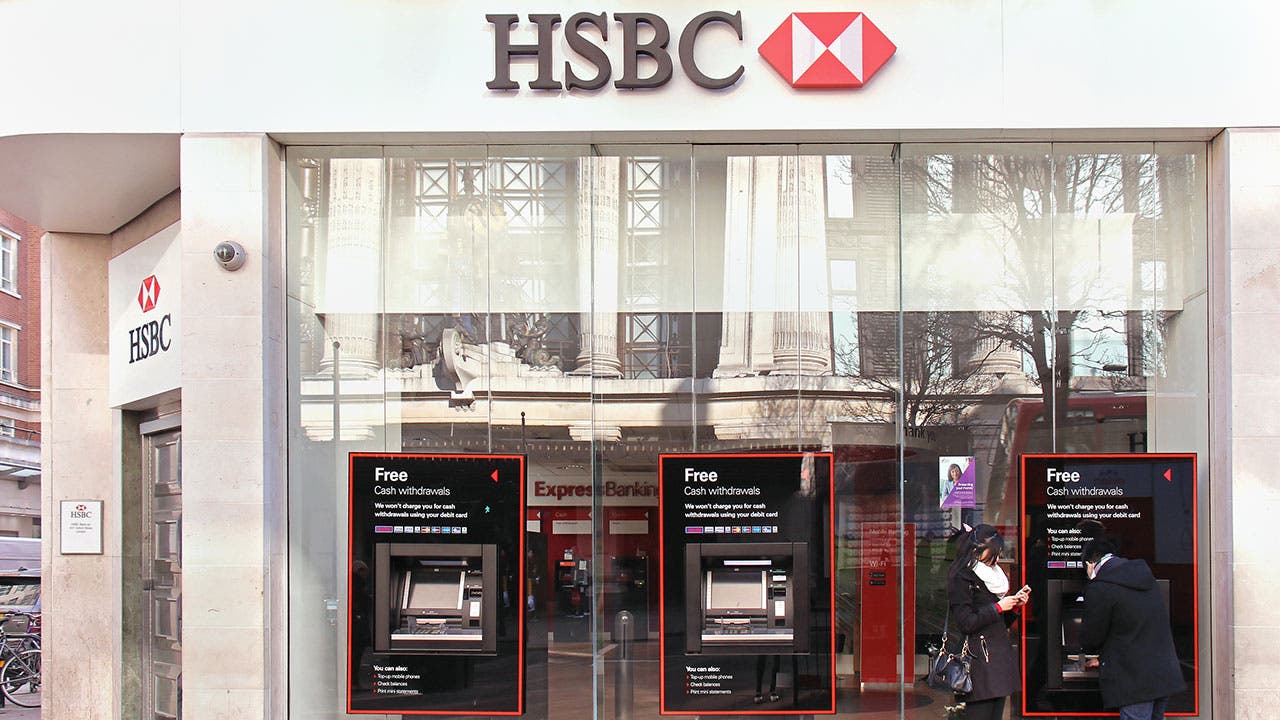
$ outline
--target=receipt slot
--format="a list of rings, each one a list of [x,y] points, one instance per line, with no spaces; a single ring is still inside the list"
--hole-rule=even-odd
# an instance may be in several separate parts
[[[690,654],[803,654],[809,651],[808,546],[802,543],[692,543],[686,546],[686,651]]]
[[[415,544],[380,543],[375,546],[376,577],[374,646],[377,652],[447,655],[495,655],[497,650],[497,546],[493,544]]]

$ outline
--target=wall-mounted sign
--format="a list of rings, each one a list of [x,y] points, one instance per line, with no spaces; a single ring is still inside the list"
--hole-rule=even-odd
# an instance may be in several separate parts
[[[863,12],[802,12],[790,14],[757,49],[764,60],[793,88],[853,88],[860,87],[896,53],[896,47]],[[512,32],[519,29],[520,17],[515,14],[486,14],[494,35],[494,77],[485,85],[492,90],[517,90],[520,84],[511,78],[511,62],[517,59],[532,59],[536,65],[536,77],[526,85],[531,89],[547,91],[599,90],[609,83],[615,73],[608,49],[611,24],[607,13],[580,12],[568,17],[561,30],[564,46],[579,64],[585,63],[594,71],[587,77],[580,76],[565,54],[557,55],[553,46],[557,28],[562,26],[561,14],[529,14],[526,21],[533,26],[533,43],[513,42]],[[736,85],[747,70],[744,63],[716,75],[699,65],[695,52],[705,29],[719,25],[729,29],[740,45],[744,38],[743,13],[714,10],[701,13],[682,26],[674,52],[670,46],[675,38],[667,19],[651,12],[614,13],[612,18],[621,36],[621,75],[613,84],[618,89],[654,89],[670,83],[677,61],[682,72],[694,85],[715,91]],[[563,70],[557,76],[556,59],[563,59]],[[722,57],[726,43],[715,45]]]
[[[60,502],[60,552],[65,555],[78,554],[103,554],[103,500],[65,500]]]
[[[835,712],[832,485],[833,459],[830,453],[780,453],[772,454],[684,454],[660,456],[660,577],[661,585],[660,710],[662,714],[830,714]]]
[[[1022,455],[1021,473],[1023,532],[1022,582],[1032,588],[1022,632],[1023,716],[1105,715],[1096,656],[1087,655],[1081,639],[1086,631],[1085,585],[1088,581],[1080,553],[1091,538],[1101,537],[1117,545],[1119,557],[1147,563],[1156,580],[1155,591],[1161,594],[1186,683],[1185,691],[1170,697],[1167,710],[1170,716],[1198,716],[1198,563],[1196,454]]]
[[[451,455],[351,453],[349,475],[348,693],[347,713],[418,715],[521,715],[524,711],[525,515],[525,461],[521,455]]]
[[[181,351],[180,347],[181,245],[179,238],[179,225],[175,223],[109,262],[109,313],[111,320],[109,343],[109,401],[111,406],[119,407],[181,386]]]
[[[529,477],[527,496],[529,506],[592,506],[594,496],[599,494],[602,506],[643,506],[656,507],[658,503],[658,488],[655,477],[628,474],[616,479],[607,477],[601,481],[599,487],[594,486],[590,476],[546,476],[542,478]]]

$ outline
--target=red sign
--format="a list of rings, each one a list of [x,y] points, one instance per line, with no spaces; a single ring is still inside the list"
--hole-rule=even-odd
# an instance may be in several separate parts
[[[159,298],[161,287],[155,275],[151,275],[144,279],[141,284],[137,297],[138,304],[144,313],[148,312],[154,309]]]
[[[850,88],[862,86],[896,52],[896,46],[861,12],[804,12],[790,14],[759,48],[760,55],[794,88]]]
[[[883,683],[909,683],[914,670],[915,612],[915,546],[914,523],[866,522],[862,526],[861,621],[860,675],[862,682]]]

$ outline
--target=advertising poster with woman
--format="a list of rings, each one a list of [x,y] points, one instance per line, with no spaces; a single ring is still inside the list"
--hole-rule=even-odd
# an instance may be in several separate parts
[[[976,476],[974,456],[942,456],[939,460],[939,485],[940,507],[944,509],[974,508],[976,504]]]

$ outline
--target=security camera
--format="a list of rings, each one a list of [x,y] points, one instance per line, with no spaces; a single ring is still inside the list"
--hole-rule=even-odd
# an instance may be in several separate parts
[[[223,241],[216,245],[213,252],[216,260],[225,270],[232,271],[237,270],[244,265],[247,255],[243,246],[236,242],[232,241]]]

